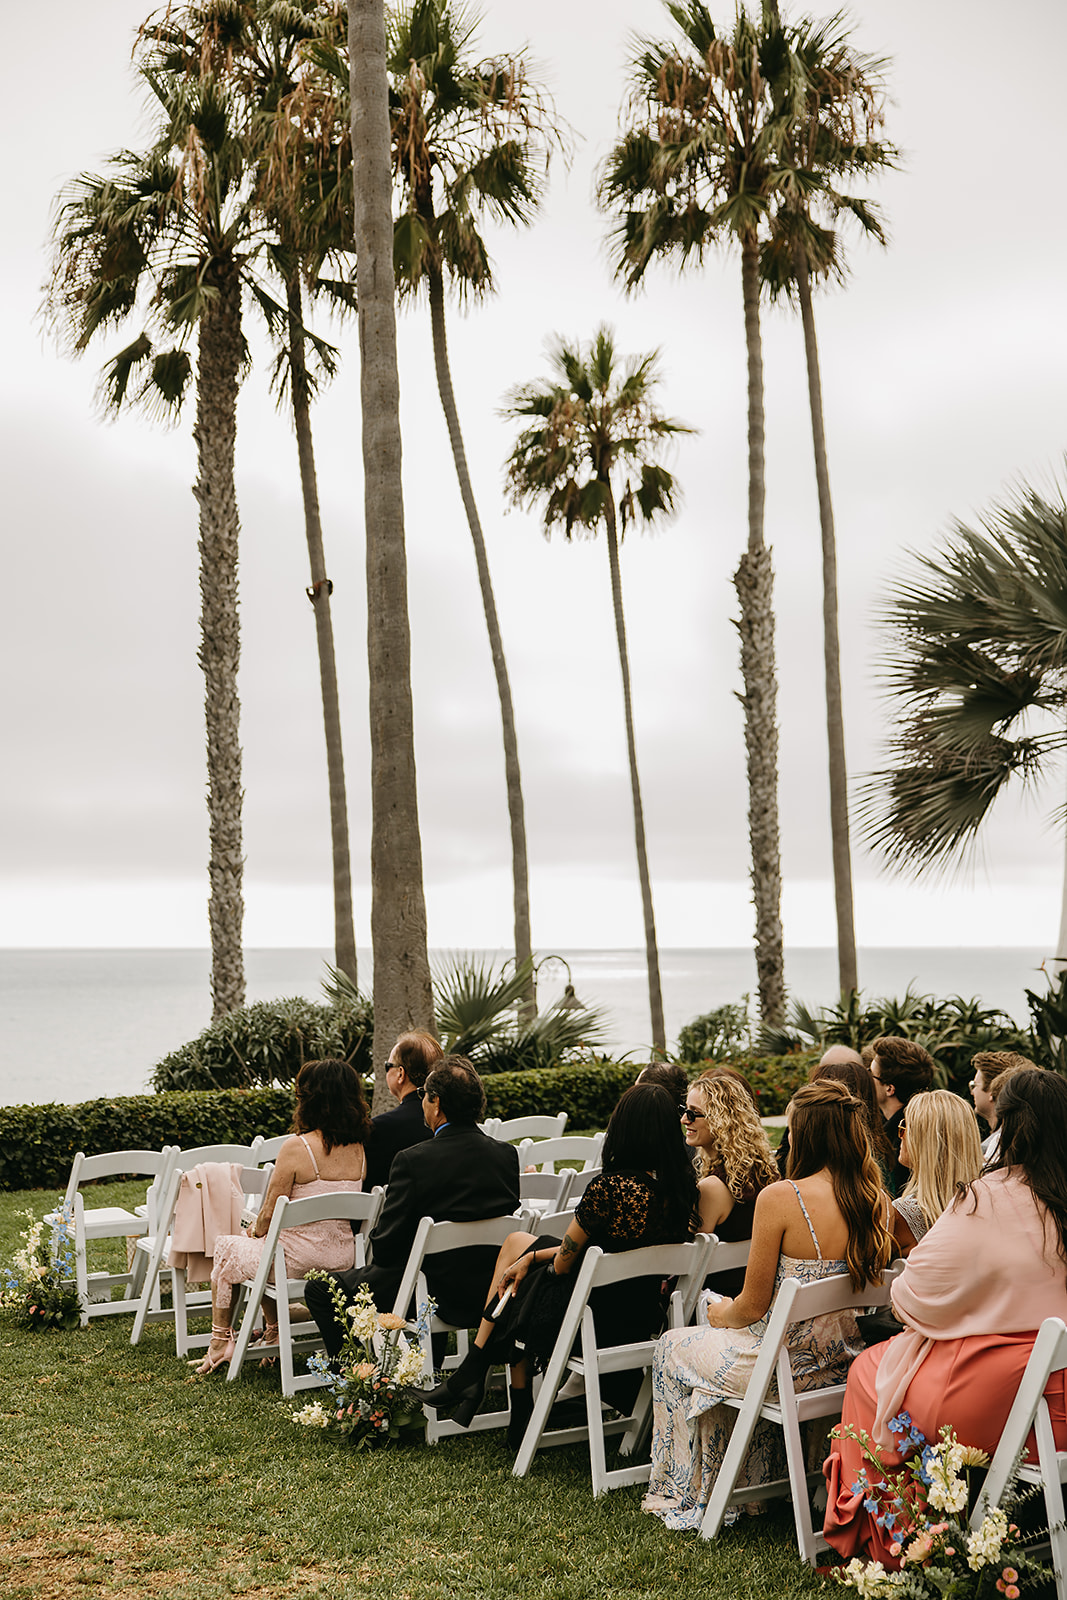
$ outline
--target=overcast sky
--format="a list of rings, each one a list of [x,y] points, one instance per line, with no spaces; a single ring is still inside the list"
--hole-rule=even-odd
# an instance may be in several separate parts
[[[638,743],[660,943],[666,946],[743,945],[752,937],[734,572],[746,535],[746,384],[739,260],[724,255],[682,279],[657,266],[633,299],[614,286],[592,175],[615,135],[633,31],[667,34],[660,0],[491,0],[479,39],[485,51],[527,45],[579,143],[570,169],[556,165],[543,221],[521,236],[491,233],[498,296],[450,320],[452,371],[486,535],[516,705],[528,827],[536,946],[637,946],[642,940],[619,679],[604,542],[545,542],[535,518],[504,508],[501,469],[515,430],[497,414],[507,389],[544,375],[547,337],[587,338],[606,319],[622,352],[662,350],[662,407],[700,431],[678,443],[672,463],[685,494],[680,516],[655,537],[628,537],[622,553]],[[94,409],[95,376],[118,339],[75,363],[60,355],[38,321],[53,197],[66,180],[147,133],[128,55],[145,0],[56,1],[46,31],[32,7],[7,15],[9,152],[3,166],[3,426],[5,509],[0,944],[11,945],[206,945],[206,820],[191,413],[172,431],[131,416],[105,424]],[[909,549],[930,548],[956,517],[971,518],[1020,477],[1048,484],[1067,443],[1065,106],[1055,66],[1067,56],[1067,9],[1060,0],[931,5],[928,0],[866,0],[852,7],[859,47],[893,57],[887,134],[905,150],[906,169],[877,188],[893,237],[888,251],[855,245],[851,285],[816,302],[839,552],[848,757],[854,780],[875,765],[887,724],[878,693],[878,603]],[[419,796],[432,946],[507,946],[511,928],[509,846],[496,695],[472,555],[435,388],[427,310],[401,313],[400,351]],[[269,397],[263,362],[245,380],[238,411],[247,944],[327,945],[332,937],[325,762],[295,445]],[[792,944],[832,944],[818,530],[801,328],[789,312],[764,311],[768,535],[776,568],[785,934]],[[1048,791],[995,815],[977,868],[959,882],[894,880],[857,845],[857,919],[860,944],[1048,944],[1055,939],[1062,860]],[[367,943],[369,810],[357,343],[344,333],[345,366],[314,417],[342,696],[360,943]]]

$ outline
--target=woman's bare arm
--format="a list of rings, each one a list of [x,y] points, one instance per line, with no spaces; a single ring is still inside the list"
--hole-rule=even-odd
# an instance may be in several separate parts
[[[743,1289],[735,1300],[725,1299],[711,1305],[707,1312],[709,1325],[724,1328],[745,1328],[764,1316],[771,1303],[784,1232],[790,1216],[790,1206],[796,1206],[795,1194],[788,1184],[773,1184],[761,1191],[756,1201],[751,1246]]]

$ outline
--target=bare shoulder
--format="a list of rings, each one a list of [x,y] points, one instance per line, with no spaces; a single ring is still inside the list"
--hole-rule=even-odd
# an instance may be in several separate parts
[[[759,1191],[755,1204],[755,1214],[765,1216],[769,1218],[784,1215],[796,1206],[796,1193],[791,1183],[785,1180],[779,1180],[768,1185]]]

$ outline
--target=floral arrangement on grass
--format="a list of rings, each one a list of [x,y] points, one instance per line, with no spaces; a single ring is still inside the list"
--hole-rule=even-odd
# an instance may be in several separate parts
[[[938,1443],[929,1444],[905,1410],[887,1424],[899,1441],[897,1451],[905,1460],[900,1472],[888,1473],[868,1432],[839,1424],[833,1435],[854,1439],[880,1476],[873,1483],[866,1468],[861,1468],[852,1492],[864,1495],[864,1506],[891,1540],[889,1553],[900,1561],[900,1570],[888,1570],[881,1561],[865,1562],[857,1558],[832,1572],[836,1580],[869,1600],[1013,1600],[1050,1583],[1052,1570],[1031,1555],[1011,1513],[1022,1498],[1011,1481],[1003,1506],[988,1510],[977,1530],[969,1528],[969,1516],[990,1458],[983,1451],[959,1443],[951,1426],[941,1427]]]
[[[369,1287],[362,1285],[353,1304],[348,1305],[339,1284],[326,1272],[310,1272],[307,1276],[328,1283],[338,1319],[345,1324],[345,1337],[339,1354],[332,1363],[322,1356],[311,1356],[308,1367],[322,1377],[329,1392],[329,1400],[311,1402],[292,1415],[295,1424],[332,1430],[345,1436],[357,1449],[419,1435],[425,1431],[425,1417],[418,1394],[423,1385],[423,1357],[419,1341],[426,1333],[434,1308],[433,1301],[425,1304],[415,1325],[391,1313],[378,1313]]]
[[[22,1248],[14,1253],[12,1266],[0,1268],[0,1305],[12,1312],[19,1325],[35,1329],[71,1331],[80,1325],[81,1305],[74,1280],[74,1254],[72,1246],[73,1217],[70,1206],[62,1205],[45,1220],[37,1219],[30,1210],[18,1212],[29,1224],[21,1235]]]

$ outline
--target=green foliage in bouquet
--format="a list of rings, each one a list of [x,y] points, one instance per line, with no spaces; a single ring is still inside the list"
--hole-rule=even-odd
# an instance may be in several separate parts
[[[294,1423],[338,1432],[358,1449],[421,1436],[425,1430],[425,1417],[419,1397],[423,1376],[423,1357],[419,1341],[434,1310],[430,1302],[421,1310],[419,1322],[414,1325],[391,1313],[378,1313],[369,1286],[362,1285],[353,1304],[348,1305],[338,1284],[327,1272],[313,1271],[306,1276],[328,1283],[338,1319],[346,1326],[342,1347],[333,1364],[321,1356],[311,1356],[308,1366],[323,1378],[330,1398],[311,1402],[292,1415]]]
[[[71,1241],[73,1220],[70,1208],[63,1205],[46,1220],[37,1219],[29,1209],[19,1213],[29,1224],[21,1235],[22,1248],[13,1255],[13,1265],[0,1270],[0,1305],[12,1313],[15,1321],[23,1327],[47,1331],[70,1331],[80,1326],[81,1306],[73,1278],[74,1257]]]
[[[899,1570],[890,1570],[880,1561],[864,1562],[858,1557],[833,1572],[834,1579],[869,1600],[1019,1600],[1020,1595],[1042,1589],[1053,1578],[1050,1569],[1031,1555],[1011,1514],[1022,1498],[1012,1481],[1001,1506],[988,1509],[977,1529],[971,1531],[968,1518],[979,1489],[973,1481],[990,1462],[984,1451],[959,1443],[951,1426],[941,1427],[938,1444],[929,1444],[905,1410],[888,1423],[904,1465],[897,1473],[887,1472],[878,1449],[866,1431],[839,1424],[832,1434],[856,1440],[877,1475],[873,1481],[866,1467],[861,1468],[852,1492],[863,1496],[865,1508],[885,1531],[891,1556],[900,1562]],[[1033,1543],[1041,1534],[1036,1533],[1025,1536]]]

